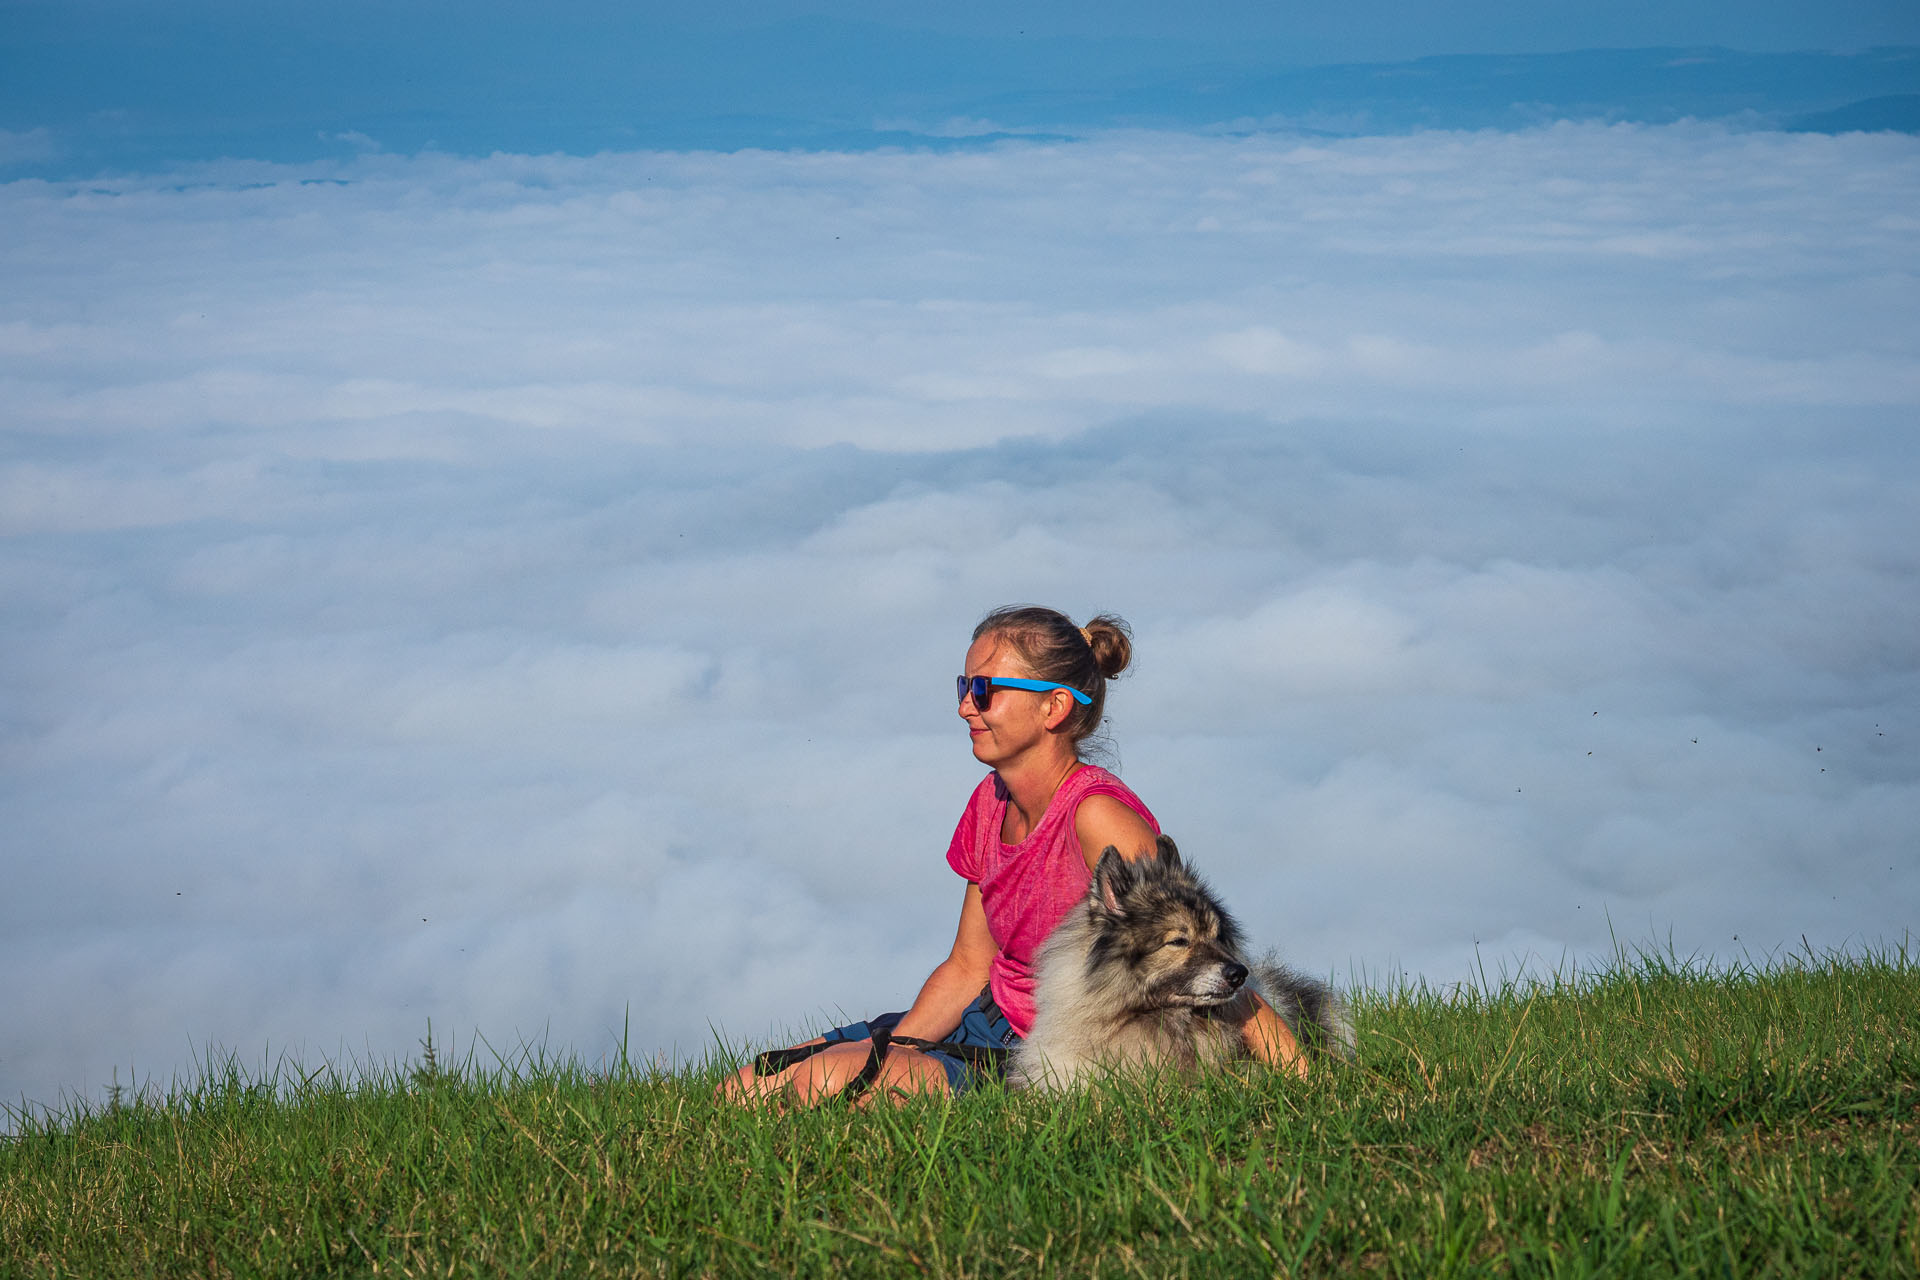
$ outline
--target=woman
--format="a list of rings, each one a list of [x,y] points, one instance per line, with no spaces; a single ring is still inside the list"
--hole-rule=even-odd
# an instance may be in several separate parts
[[[1130,858],[1152,854],[1160,828],[1148,809],[1115,775],[1082,760],[1082,746],[1102,724],[1106,682],[1126,669],[1131,657],[1130,631],[1121,619],[1103,614],[1081,629],[1052,609],[1021,605],[993,611],[976,627],[958,684],[960,716],[967,722],[975,757],[993,770],[974,791],[951,842],[947,861],[967,884],[951,954],[929,976],[909,1010],[841,1027],[793,1049],[771,1052],[727,1082],[726,1095],[743,1100],[773,1095],[807,1102],[871,1084],[896,1094],[963,1090],[999,1069],[1000,1055],[1030,1029],[1033,1018],[1033,957],[1043,939],[1085,895],[1093,867],[1108,845]],[[1286,1025],[1262,1004],[1242,1030],[1255,1057],[1304,1073],[1304,1059]]]

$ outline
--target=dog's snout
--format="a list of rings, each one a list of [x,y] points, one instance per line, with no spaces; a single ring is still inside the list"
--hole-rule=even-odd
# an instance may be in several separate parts
[[[1243,965],[1236,962],[1230,962],[1223,967],[1223,977],[1230,987],[1237,990],[1244,982],[1248,975],[1248,969]]]

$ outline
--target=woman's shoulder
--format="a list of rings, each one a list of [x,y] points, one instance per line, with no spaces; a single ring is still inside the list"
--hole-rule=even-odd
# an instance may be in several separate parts
[[[1108,843],[1128,843],[1120,837],[1135,835],[1142,825],[1153,835],[1159,835],[1159,825],[1148,806],[1129,786],[1108,770],[1095,766],[1085,766],[1068,780],[1073,789],[1068,803],[1075,831],[1083,844],[1093,839],[1096,849]]]
[[[1108,782],[1089,783],[1074,805],[1072,828],[1082,852],[1091,866],[1100,850],[1113,845],[1129,855],[1150,850],[1160,832],[1158,822],[1137,795],[1116,779]]]
[[[1111,771],[1096,765],[1084,765],[1071,774],[1063,785],[1063,790],[1077,801],[1103,794],[1121,798],[1144,810],[1144,803],[1128,785]]]

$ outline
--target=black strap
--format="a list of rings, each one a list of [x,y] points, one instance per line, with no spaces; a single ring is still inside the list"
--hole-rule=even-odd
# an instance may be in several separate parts
[[[839,1095],[843,1100],[851,1101],[866,1091],[879,1076],[895,1038],[888,1029],[878,1028],[872,1031],[867,1061],[860,1072],[843,1087]],[[823,1041],[816,1043],[760,1053],[752,1062],[755,1077],[774,1075],[796,1065],[837,1044],[858,1043],[846,1041]],[[917,1048],[926,1046],[927,1042],[908,1037],[902,1040]]]
[[[893,1042],[893,1037],[889,1029],[877,1028],[872,1031],[871,1046],[867,1060],[861,1071],[840,1091],[839,1100],[850,1103],[866,1092],[880,1074]]]
[[[998,1072],[1010,1051],[1006,1048],[981,1046],[947,1041],[931,1042],[909,1037],[894,1036],[893,1043],[906,1045],[924,1052],[939,1052],[958,1058],[972,1066],[988,1068]]]
[[[840,1042],[822,1042],[783,1049],[764,1051],[753,1059],[753,1070],[756,1078],[776,1074],[791,1067]]]
[[[914,1037],[896,1036],[886,1029],[875,1029],[872,1039],[872,1047],[862,1071],[842,1089],[839,1095],[841,1100],[851,1102],[867,1091],[878,1077],[893,1045],[898,1044],[923,1052],[948,1054],[961,1059],[973,1067],[987,1069],[1004,1076],[1004,1062],[1010,1050],[1003,1048],[992,1048],[945,1041],[933,1042]]]
[[[889,1027],[878,1027],[871,1030],[871,1047],[864,1067],[839,1093],[841,1100],[852,1101],[868,1090],[881,1073],[892,1046],[898,1044],[924,1052],[944,1053],[960,1059],[971,1067],[1004,1076],[1004,1064],[1010,1050],[999,1047],[986,1047],[948,1041],[929,1041],[915,1037],[894,1035]],[[776,1074],[810,1058],[835,1044],[851,1042],[823,1040],[817,1043],[763,1052],[754,1058],[753,1068],[756,1078]],[[983,990],[981,1009],[990,1020],[1002,1016],[989,990]]]

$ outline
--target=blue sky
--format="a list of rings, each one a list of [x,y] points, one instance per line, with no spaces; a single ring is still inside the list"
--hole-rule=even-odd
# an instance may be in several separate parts
[[[976,770],[946,690],[979,613],[1025,598],[1132,620],[1140,661],[1110,700],[1123,770],[1265,946],[1342,981],[1588,964],[1621,937],[1720,961],[1899,944],[1915,921],[1920,701],[1918,139],[1904,132],[1784,132],[1752,112],[1711,120],[1539,119],[1471,130],[1256,120],[1232,130],[1082,119],[1066,132],[1019,135],[930,109],[912,146],[859,145],[555,154],[415,152],[372,137],[289,158],[284,122],[236,132],[230,85],[172,143],[93,151],[79,106],[5,118],[20,167],[0,198],[0,874],[1,997],[0,1099],[95,1096],[116,1071],[163,1083],[205,1051],[395,1060],[426,1030],[602,1056],[630,1021],[635,1055],[678,1054],[902,1002],[941,953],[960,895],[941,854]],[[1812,31],[1758,10],[1747,51],[1853,50],[1882,38],[1872,9],[1836,9]],[[1409,29],[1383,57],[1556,48],[1462,21]],[[1655,26],[1721,10],[1616,10],[1620,43],[1696,38]],[[1324,56],[1364,56],[1372,27],[1326,28]],[[715,9],[705,40],[782,15]],[[1143,8],[1117,34],[1163,41]]]
[[[1005,131],[1079,134],[1105,127],[1306,127],[1331,133],[1521,126],[1561,117],[1649,120],[1739,115],[1774,124],[1876,98],[1920,95],[1920,60],[1884,50],[1920,45],[1920,16],[1910,4],[1622,5],[1488,3],[1436,6],[1378,2],[1355,6],[1253,4],[981,6],[907,10],[895,5],[737,4],[683,11],[612,3],[541,5],[9,2],[0,79],[0,165],[17,176],[69,177],[231,156],[301,160],[365,149],[590,153],[640,148],[930,145]],[[1448,59],[1388,74],[1369,64]],[[1920,125],[1912,100],[1897,112],[1901,128]]]

